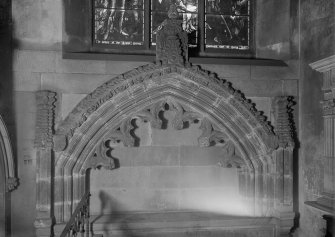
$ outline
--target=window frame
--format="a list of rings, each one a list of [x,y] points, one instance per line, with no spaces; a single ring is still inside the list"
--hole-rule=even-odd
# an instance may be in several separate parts
[[[98,44],[94,43],[94,0],[85,0],[84,2],[81,0],[63,0],[64,11],[63,20],[63,54],[79,53],[100,54],[131,55],[136,55],[155,56],[155,46],[150,46],[150,10],[151,0],[143,0],[144,4],[144,23],[144,37],[144,46],[122,46],[122,48],[105,44]],[[254,0],[250,0],[250,11],[249,20],[250,24],[249,39],[249,49],[245,50],[231,49],[221,49],[215,48],[205,49],[205,28],[205,0],[198,0],[199,8],[198,19],[199,43],[200,47],[189,48],[189,53],[190,57],[209,58],[254,58],[255,40],[254,41],[255,29],[255,4]]]

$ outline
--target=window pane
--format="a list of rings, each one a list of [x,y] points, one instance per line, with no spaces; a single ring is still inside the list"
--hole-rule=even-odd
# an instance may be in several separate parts
[[[127,10],[105,9],[95,9],[95,43],[103,44],[126,45],[144,45],[144,29],[143,25],[144,13],[142,10]]]
[[[218,14],[231,15],[249,15],[249,0],[206,0],[206,13]]]
[[[178,7],[179,15],[179,19],[182,20],[183,29],[188,33],[189,43],[189,47],[193,47],[197,46],[198,40],[198,0],[175,0]],[[168,18],[168,11],[171,4],[170,0],[153,0],[151,6],[151,38],[152,45],[155,45],[156,39],[156,34],[158,26],[166,19]]]
[[[250,33],[250,0],[205,0],[205,47],[210,48],[236,49],[245,50],[249,49]]]
[[[95,0],[95,7],[98,8],[108,8],[125,9],[143,9],[143,0]]]
[[[210,15],[206,14],[206,47],[209,48],[239,49],[249,49],[249,17],[235,16],[214,15]]]

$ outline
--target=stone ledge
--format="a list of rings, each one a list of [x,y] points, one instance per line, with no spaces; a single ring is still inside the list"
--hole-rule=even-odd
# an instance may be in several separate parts
[[[131,236],[128,234],[136,233],[136,236],[194,236],[238,236],[242,235],[245,236],[274,237],[279,235],[276,232],[279,228],[277,219],[269,217],[255,217],[229,216],[221,214],[202,212],[197,212],[177,211],[175,212],[151,212],[137,213],[133,212],[127,213],[122,213],[111,215],[105,215],[91,216],[91,220],[94,234],[100,234],[113,233],[113,236]]]
[[[335,55],[332,55],[332,56],[325,58],[315,62],[309,64],[309,65],[312,69],[317,71],[320,72],[325,72],[335,68]]]
[[[267,59],[262,59],[240,58],[230,58],[208,57],[190,57],[189,62],[196,64],[215,64],[238,65],[244,65],[267,66],[272,66],[287,67],[287,64],[281,60]],[[95,53],[63,53],[63,59],[72,59],[95,60],[105,60],[126,61],[155,62],[155,55],[143,55],[139,54],[137,55],[117,54]]]
[[[325,206],[321,204],[317,201],[306,201],[305,204],[306,205],[317,209],[323,212],[325,212],[329,214],[334,215],[335,211],[334,206],[333,208],[326,206]]]

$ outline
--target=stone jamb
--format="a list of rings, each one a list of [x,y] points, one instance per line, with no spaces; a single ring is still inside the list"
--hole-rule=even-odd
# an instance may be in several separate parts
[[[47,236],[52,232],[52,228],[54,221],[53,210],[53,202],[52,204],[53,197],[52,193],[53,187],[53,135],[55,114],[57,94],[51,91],[38,91],[35,93],[37,108],[37,112],[34,145],[36,149],[36,218],[34,224],[37,236]]]

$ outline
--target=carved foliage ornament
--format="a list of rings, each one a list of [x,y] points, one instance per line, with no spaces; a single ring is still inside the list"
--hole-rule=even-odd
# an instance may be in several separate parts
[[[292,116],[291,111],[292,113],[291,107],[293,104],[292,98],[283,96],[284,97],[275,97],[276,119],[275,133],[278,137],[280,147],[285,148],[289,146],[293,147],[294,145],[293,137],[294,127],[292,119]]]
[[[6,180],[6,192],[10,192],[14,190],[19,184],[18,178],[12,177],[8,177]]]
[[[170,122],[171,122],[171,127],[177,130],[181,130],[187,128],[189,124],[201,122],[199,129],[203,131],[198,139],[199,146],[209,146],[220,145],[224,151],[225,157],[219,164],[219,166],[241,168],[244,164],[243,159],[236,155],[235,146],[228,136],[224,133],[216,129],[212,124],[209,119],[205,118],[200,114],[192,111],[188,108],[175,101],[170,98],[160,101],[150,106],[145,109],[134,114],[130,117],[126,118],[117,126],[108,133],[96,147],[94,155],[90,159],[85,168],[98,168],[103,167],[107,169],[111,169],[118,168],[118,160],[111,155],[114,148],[118,143],[122,143],[125,146],[140,146],[140,139],[135,134],[136,126],[133,120],[140,119],[143,123],[150,122],[151,127],[157,129],[166,129],[166,121],[164,121],[162,113],[169,111],[173,111],[174,115]]]
[[[329,99],[331,100],[326,100],[321,102],[323,109],[323,114],[326,115],[335,115],[335,99]]]
[[[36,94],[37,111],[36,122],[36,128],[34,146],[38,148],[51,148],[53,145],[53,131],[55,111],[56,93],[49,91],[37,91]]]

